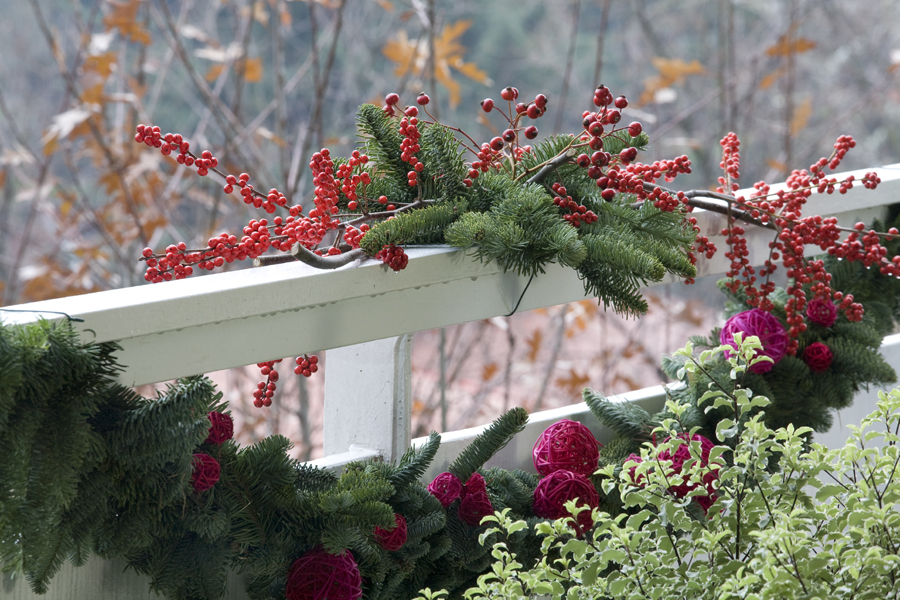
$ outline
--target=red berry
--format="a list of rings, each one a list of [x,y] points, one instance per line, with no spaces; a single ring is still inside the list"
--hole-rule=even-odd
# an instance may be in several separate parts
[[[588,127],[588,133],[593,136],[599,136],[603,134],[604,130],[603,124],[598,121],[593,121]]]
[[[524,133],[525,137],[530,140],[536,138],[538,134],[538,128],[532,125],[525,128]]]
[[[511,129],[507,129],[502,133],[502,137],[504,141],[510,143],[514,141],[516,137],[515,131]]]
[[[527,112],[528,108],[524,103],[517,103],[515,107],[516,113],[518,114],[522,114]]]
[[[536,119],[540,117],[542,113],[540,108],[535,104],[531,104],[527,109],[527,116],[532,119]]]
[[[428,95],[423,92],[418,95],[417,100],[417,104],[422,105],[422,106],[427,105],[430,101],[430,99]]]
[[[493,150],[498,151],[503,149],[504,145],[504,141],[500,137],[496,137],[491,140],[490,145]]]
[[[494,105],[494,101],[492,99],[488,98],[481,102],[482,109],[486,112],[490,112],[492,109]]]
[[[642,126],[640,122],[632,122],[628,127],[628,132],[631,137],[638,137],[642,132]]]
[[[547,97],[543,94],[538,94],[535,98],[534,102],[537,107],[542,110],[546,109],[547,101]]]
[[[504,100],[511,101],[515,100],[518,96],[518,91],[516,88],[508,86],[501,91],[501,96]]]
[[[579,166],[583,168],[587,168],[591,164],[591,160],[589,156],[585,154],[580,154],[577,158],[576,162]]]
[[[627,99],[623,96],[619,96],[614,103],[617,109],[623,109],[627,107],[628,103]]]

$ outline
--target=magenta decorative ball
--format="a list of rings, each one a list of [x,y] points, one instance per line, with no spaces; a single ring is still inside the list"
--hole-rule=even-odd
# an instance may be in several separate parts
[[[555,519],[572,516],[565,508],[565,503],[578,497],[578,506],[599,507],[599,497],[594,486],[588,478],[578,473],[564,470],[557,470],[542,479],[535,490],[533,508],[536,515],[544,518]],[[593,520],[590,510],[580,512],[577,526],[583,531],[593,526]]]
[[[829,347],[822,343],[816,342],[807,347],[804,351],[803,356],[804,361],[812,372],[820,373],[827,371],[831,364],[833,359],[833,353]]]
[[[480,525],[481,519],[485,516],[494,514],[494,509],[486,491],[482,490],[468,492],[461,500],[458,510],[458,515],[460,519],[469,525],[474,527]]]
[[[220,466],[217,460],[208,454],[202,453],[195,453],[193,457],[192,485],[197,492],[205,491],[213,487],[218,481],[220,477]]]
[[[599,457],[599,444],[587,427],[580,423],[568,419],[564,419],[547,428],[538,439],[533,448],[533,458],[535,469],[542,475],[546,476],[558,470],[565,470],[589,476],[597,469]]]
[[[322,548],[316,548],[307,552],[293,563],[289,571],[285,593],[286,600],[355,600],[362,597],[361,578],[358,567],[351,553],[346,550],[337,555],[330,554]]]
[[[442,506],[446,508],[455,500],[460,497],[463,491],[463,485],[457,477],[449,472],[443,472],[434,479],[427,487],[428,491],[439,500]]]
[[[830,327],[835,323],[837,316],[837,307],[830,300],[819,298],[813,298],[807,305],[807,309],[806,314],[810,322],[817,324],[823,327]]]
[[[375,538],[382,547],[389,551],[398,551],[406,542],[408,533],[406,520],[402,515],[395,513],[395,527],[388,529],[384,529],[380,527],[376,527],[374,531]]]
[[[736,314],[727,320],[720,333],[720,343],[737,347],[733,338],[734,334],[738,332],[743,333],[745,338],[751,336],[758,336],[763,348],[756,353],[770,358],[775,362],[758,362],[749,369],[755,373],[764,373],[769,371],[785,354],[788,342],[788,338],[783,326],[777,318],[770,313],[756,308]],[[726,357],[731,354],[726,352]]]
[[[659,460],[672,460],[672,474],[681,474],[685,462],[692,458],[689,443],[683,443],[677,448],[674,454],[668,451],[660,452],[658,456]],[[703,484],[707,491],[707,496],[696,496],[695,499],[706,512],[716,499],[713,483],[718,477],[718,465],[713,466],[703,474]],[[710,451],[714,446],[713,442],[697,433],[691,436],[683,432],[678,437],[688,442],[697,440],[700,444],[700,461],[703,466],[709,466],[708,462]],[[688,493],[697,488],[697,483],[682,483],[671,487],[669,491],[678,498],[685,498]],[[666,443],[672,438],[668,438]]]
[[[233,437],[233,423],[232,418],[227,414],[213,411],[208,413],[208,418],[210,422],[210,427],[208,431],[208,436],[205,441],[207,443],[220,444]]]
[[[482,475],[476,472],[471,475],[469,479],[463,487],[461,497],[465,498],[467,495],[475,493],[487,493],[486,487],[486,483]]]

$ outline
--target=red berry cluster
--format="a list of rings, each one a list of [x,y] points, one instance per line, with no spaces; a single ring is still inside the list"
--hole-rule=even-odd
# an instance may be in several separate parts
[[[558,195],[553,198],[554,204],[564,210],[570,211],[561,217],[573,226],[577,228],[583,223],[589,224],[598,221],[597,215],[592,211],[574,201],[571,196],[568,196],[566,188],[559,183],[555,183],[551,186],[554,193]]]
[[[399,95],[395,93],[389,93],[385,98],[385,105],[383,108],[385,114],[391,117],[395,116],[395,107],[399,101]]]
[[[487,98],[481,102],[482,110],[488,114],[496,108],[508,122],[509,127],[502,132],[500,136],[493,137],[489,143],[482,144],[477,155],[478,160],[473,161],[468,176],[463,182],[470,187],[472,182],[482,172],[487,172],[490,167],[500,168],[503,156],[502,151],[508,144],[511,148],[514,161],[520,161],[524,154],[531,151],[531,146],[520,146],[517,142],[520,131],[528,141],[536,138],[539,132],[537,127],[533,125],[522,127],[519,123],[524,116],[533,120],[540,118],[545,114],[548,100],[545,94],[537,94],[534,100],[528,103],[517,102],[514,107],[514,113],[506,114],[500,109],[496,107],[493,99]],[[517,88],[509,86],[500,91],[501,98],[509,102],[512,109],[512,103],[518,99],[519,93]]]
[[[257,385],[257,389],[253,394],[254,399],[253,404],[258,408],[271,406],[273,397],[276,389],[276,384],[279,379],[279,375],[277,371],[274,367],[276,363],[280,363],[283,359],[268,361],[257,364],[262,375],[267,377],[266,381],[260,381]]]
[[[358,229],[350,225],[347,226],[344,234],[343,239],[350,247],[355,249],[360,247],[360,241],[364,235],[369,229],[369,225],[363,222]]]
[[[309,377],[314,373],[318,371],[318,357],[315,355],[310,356],[305,354],[295,359],[295,366],[294,370],[295,374],[304,376],[305,377]]]
[[[167,133],[162,137],[160,127],[138,124],[136,130],[135,141],[159,149],[162,154],[168,156],[174,151],[178,151],[176,158],[177,163],[190,167],[195,166],[199,176],[207,176],[209,169],[215,169],[218,165],[218,161],[209,150],[202,151],[200,158],[190,153],[190,144],[179,134]]]
[[[421,163],[415,155],[420,149],[418,141],[420,137],[420,133],[418,129],[418,108],[414,106],[406,108],[405,115],[400,122],[400,132],[405,136],[400,145],[401,153],[401,160],[410,164],[412,168],[407,174],[408,184],[412,187],[416,186],[418,182],[418,173],[421,173],[425,167],[424,163]]]
[[[348,210],[355,211],[358,207],[358,200],[357,189],[360,184],[364,186],[371,184],[371,176],[367,171],[363,171],[359,174],[353,175],[354,169],[360,165],[367,164],[369,159],[367,155],[361,154],[358,150],[354,150],[348,163],[341,165],[338,170],[337,176],[341,181],[341,191],[348,200]]]
[[[740,141],[735,133],[730,132],[720,141],[723,151],[723,158],[719,166],[725,171],[725,176],[718,178],[719,187],[715,190],[720,193],[730,193],[739,189],[739,185],[735,182],[740,178],[740,156],[739,151]]]
[[[825,169],[835,169],[855,142],[848,136],[841,136],[836,142],[831,157],[821,158],[807,170],[794,170],[786,180],[786,189],[772,193],[767,182],[757,182],[749,199],[742,196],[735,198],[736,205],[764,224],[773,222],[779,234],[770,245],[770,254],[758,274],[766,280],[758,286],[755,269],[749,264],[744,228],[731,224],[722,231],[731,247],[726,256],[732,261],[728,276],[734,279],[727,285],[735,292],[743,288],[749,305],[770,311],[775,307],[768,297],[776,287],[769,279],[781,261],[791,282],[786,289],[789,297],[785,307],[789,339],[788,354],[795,355],[799,346],[797,337],[807,329],[805,311],[809,297],[830,303],[835,299],[849,321],[862,319],[863,307],[853,301],[852,295],[844,295],[831,289],[831,275],[827,273],[822,260],[807,260],[804,256],[806,246],[814,245],[840,259],[859,260],[867,266],[878,265],[884,274],[900,277],[900,257],[888,262],[879,234],[873,231],[863,234],[865,225],[859,222],[844,240],[840,241],[842,229],[835,218],[802,217],[803,207],[812,193],[845,193],[854,186],[856,179],[851,175],[841,181],[825,176]],[[739,150],[740,142],[735,134],[730,133],[722,140],[723,158],[721,164],[726,176],[719,179],[719,193],[730,193],[739,188],[735,181],[739,176],[740,157]],[[867,173],[861,180],[866,188],[874,189],[880,181],[875,173]]]
[[[385,264],[395,271],[400,271],[406,267],[408,263],[408,257],[405,253],[402,247],[394,245],[387,245],[375,255],[375,259],[380,259]]]

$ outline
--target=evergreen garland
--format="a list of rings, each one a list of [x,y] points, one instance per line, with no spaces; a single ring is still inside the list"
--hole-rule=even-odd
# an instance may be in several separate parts
[[[668,272],[681,277],[694,277],[697,271],[686,254],[695,237],[682,209],[666,212],[655,208],[650,201],[634,207],[634,197],[622,193],[609,202],[602,200],[596,181],[576,164],[561,162],[545,173],[546,163],[566,153],[575,140],[570,136],[550,136],[522,154],[517,166],[510,164],[488,169],[467,186],[464,182],[468,170],[462,157],[462,145],[451,129],[441,124],[420,122],[419,154],[424,168],[416,186],[409,186],[406,178],[411,166],[401,160],[399,119],[372,105],[363,105],[358,112],[358,127],[369,162],[365,168],[373,180],[365,194],[371,199],[383,194],[402,209],[391,219],[375,222],[360,241],[360,247],[371,257],[389,245],[446,243],[452,246],[469,249],[482,261],[495,261],[506,271],[533,277],[545,272],[547,264],[556,263],[577,270],[587,292],[615,310],[630,315],[641,315],[648,309],[639,288],[651,281],[659,281]],[[562,218],[569,210],[555,205],[552,184],[562,185],[573,199],[596,214],[598,221],[575,227]],[[644,150],[649,140],[644,132],[635,138],[624,132],[604,138],[605,150],[616,154],[628,146]],[[372,209],[372,201],[361,200],[355,210],[362,216]],[[348,206],[349,198],[341,197],[342,208]]]

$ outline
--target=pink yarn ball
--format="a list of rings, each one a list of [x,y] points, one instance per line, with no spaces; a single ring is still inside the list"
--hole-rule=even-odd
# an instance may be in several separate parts
[[[681,474],[685,462],[692,458],[689,441],[697,441],[701,444],[700,461],[703,466],[708,466],[710,450],[714,447],[713,442],[697,433],[690,437],[686,432],[677,436],[687,442],[679,445],[674,454],[667,450],[660,452],[658,456],[660,461],[671,461],[671,469],[666,476],[670,478]],[[707,492],[706,496],[694,496],[694,498],[706,513],[717,497],[712,483],[718,478],[718,465],[711,465],[709,470],[704,473],[702,480]],[[695,483],[683,482],[667,489],[678,498],[683,498],[699,486]],[[641,457],[632,453],[626,460],[642,463]],[[643,476],[639,476],[635,483],[643,488]],[[632,467],[630,475],[634,478],[636,467]],[[665,442],[671,441],[668,437]]]
[[[443,472],[434,479],[427,487],[428,491],[439,500],[442,506],[446,508],[463,493],[463,485],[457,477],[449,472]]]
[[[352,555],[347,549],[337,555],[330,554],[320,547],[309,551],[295,561],[289,571],[285,594],[286,600],[356,600],[362,596],[360,571]]]
[[[829,300],[819,298],[815,298],[808,302],[806,313],[809,321],[824,327],[830,327],[835,323],[837,316],[837,307]]]
[[[486,487],[486,483],[482,475],[478,473],[473,473],[463,487],[461,497],[465,498],[467,495],[475,493],[487,493]]]
[[[533,448],[533,460],[535,468],[539,473],[545,476],[559,470],[568,470],[588,477],[598,468],[599,452],[598,443],[588,428],[582,424],[568,419],[564,419],[547,428],[538,439]]]
[[[474,527],[480,525],[482,517],[494,514],[494,509],[486,491],[480,491],[468,492],[461,500],[458,510],[458,515],[460,519],[469,525]]]
[[[816,342],[806,348],[803,354],[803,360],[808,365],[809,369],[813,372],[819,373],[827,371],[831,364],[833,359],[833,353],[829,347],[822,343]]]
[[[231,417],[224,413],[213,411],[208,413],[208,418],[211,424],[208,431],[208,436],[204,442],[207,443],[220,444],[233,437],[233,422]]]
[[[220,477],[220,466],[217,460],[208,454],[202,453],[197,453],[193,455],[192,476],[192,484],[195,490],[199,492],[205,491],[213,487],[218,481]]]
[[[374,531],[375,538],[382,547],[389,551],[398,551],[406,542],[408,533],[406,520],[402,515],[395,513],[395,527],[388,529],[384,529],[380,527],[376,527]]]
[[[557,470],[542,479],[535,490],[533,497],[533,509],[536,515],[544,518],[555,519],[572,516],[565,508],[565,503],[578,497],[578,506],[587,506],[592,509],[599,507],[599,497],[593,484],[584,475],[564,470]],[[579,534],[593,526],[593,520],[590,509],[580,513],[577,520],[577,526],[580,530]]]
[[[770,313],[756,308],[736,314],[727,320],[720,333],[720,343],[730,345],[737,348],[733,338],[735,333],[742,332],[744,337],[757,336],[763,346],[756,354],[771,358],[774,362],[758,362],[749,369],[755,373],[764,373],[770,371],[774,364],[781,360],[785,354],[788,342],[784,328],[778,319]],[[731,354],[726,352],[726,358]]]

